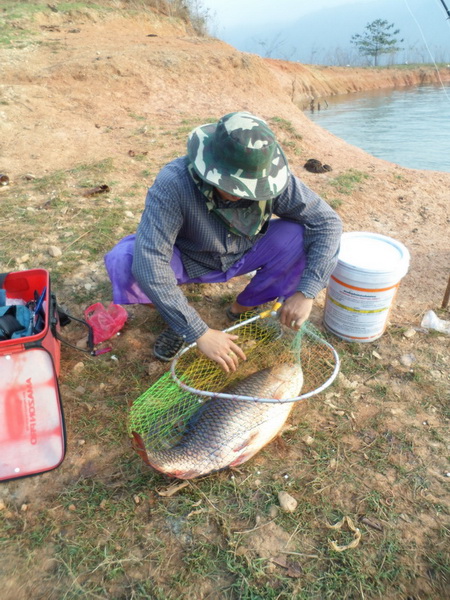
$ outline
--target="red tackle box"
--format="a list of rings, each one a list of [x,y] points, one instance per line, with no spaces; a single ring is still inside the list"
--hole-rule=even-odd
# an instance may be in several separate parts
[[[60,363],[60,341],[56,337],[59,331],[59,321],[56,300],[51,291],[49,273],[44,269],[32,269],[26,271],[12,272],[0,277],[3,281],[1,287],[5,290],[7,299],[28,302],[33,302],[38,296],[43,298],[41,312],[43,323],[41,330],[34,334],[12,339],[0,340],[0,481],[42,473],[58,467],[64,459],[66,448],[66,437],[63,412],[60,396],[58,382]]]

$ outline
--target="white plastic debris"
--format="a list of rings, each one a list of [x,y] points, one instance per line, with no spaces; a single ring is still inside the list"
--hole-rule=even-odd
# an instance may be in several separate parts
[[[428,310],[425,314],[420,325],[425,328],[434,330],[443,333],[450,334],[450,322],[440,319],[432,310]]]

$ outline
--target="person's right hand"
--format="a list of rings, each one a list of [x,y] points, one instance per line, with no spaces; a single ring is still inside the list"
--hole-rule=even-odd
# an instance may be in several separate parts
[[[246,356],[239,346],[234,342],[239,336],[217,330],[209,329],[201,337],[197,339],[197,346],[202,353],[212,360],[218,363],[221,368],[227,373],[236,371],[239,362],[239,358],[246,361]]]

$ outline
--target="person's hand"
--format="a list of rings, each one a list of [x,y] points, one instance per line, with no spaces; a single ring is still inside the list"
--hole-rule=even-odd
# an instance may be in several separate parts
[[[304,296],[302,292],[296,292],[283,303],[280,314],[280,322],[288,327],[295,330],[299,330],[303,323],[308,319],[312,309],[313,303],[313,299],[307,298]]]
[[[236,371],[239,359],[246,360],[246,356],[239,346],[233,341],[239,338],[237,335],[230,334],[219,330],[209,329],[201,337],[197,339],[197,346],[202,353],[212,360],[218,363],[221,368],[227,373]]]

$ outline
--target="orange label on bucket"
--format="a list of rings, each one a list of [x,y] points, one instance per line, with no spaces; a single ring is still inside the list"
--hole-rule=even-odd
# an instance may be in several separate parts
[[[332,274],[331,278],[339,284],[350,289],[356,290],[358,291],[375,293],[387,291],[397,287],[398,283],[392,286],[388,287],[375,289],[371,289],[353,286],[347,283],[341,281],[334,276]]]

